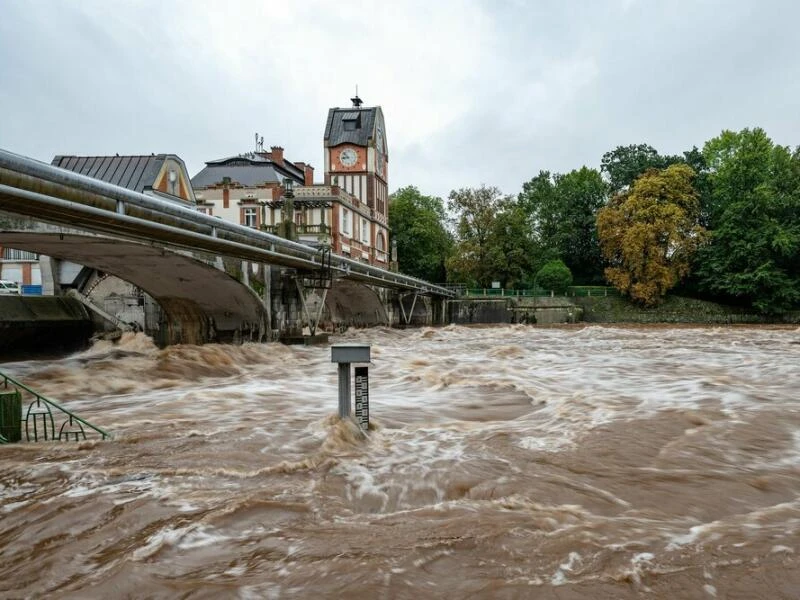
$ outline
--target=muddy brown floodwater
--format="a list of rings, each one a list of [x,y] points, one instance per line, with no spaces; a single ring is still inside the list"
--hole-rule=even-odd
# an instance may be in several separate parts
[[[511,326],[476,328],[451,326],[439,329],[350,331],[331,341],[371,343],[373,360],[370,370],[372,430],[364,439],[352,423],[338,421],[336,370],[327,347],[286,347],[279,344],[157,348],[140,335],[58,360],[5,363],[1,369],[116,435],[111,442],[0,445],[0,598],[380,598],[705,599],[800,599],[800,330],[795,328],[533,327]]]

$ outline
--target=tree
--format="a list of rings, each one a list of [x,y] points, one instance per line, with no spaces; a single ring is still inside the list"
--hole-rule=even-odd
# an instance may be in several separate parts
[[[490,233],[488,259],[493,271],[493,281],[500,281],[504,288],[516,288],[523,287],[529,278],[535,253],[535,249],[525,212],[517,202],[511,199],[505,199],[495,217]]]
[[[515,209],[512,198],[502,195],[499,189],[483,185],[478,188],[464,188],[450,193],[447,206],[455,216],[456,241],[453,253],[447,262],[448,277],[449,281],[459,281],[487,288],[491,283],[510,271],[515,271],[523,268],[515,263],[522,258],[517,254],[510,256],[504,254],[503,248],[505,227],[508,223],[506,212]],[[501,221],[497,221],[499,215],[503,217]]]
[[[637,145],[619,146],[614,150],[605,153],[601,160],[601,171],[607,175],[611,194],[617,194],[629,188],[637,178],[650,169],[662,169],[682,161],[681,157],[673,156],[661,156],[656,149],[646,143]]]
[[[567,266],[560,260],[553,260],[548,262],[537,272],[536,277],[538,286],[546,289],[553,290],[557,292],[564,292],[572,283],[572,274]]]
[[[761,128],[737,132],[725,131],[704,145],[703,152],[709,166],[712,189],[711,220],[713,227],[711,242],[698,256],[700,284],[702,289],[745,303],[765,314],[779,314],[800,304],[800,151],[775,145]]]
[[[591,283],[602,280],[602,259],[597,235],[596,220],[598,210],[605,205],[607,194],[607,187],[598,171],[584,167],[556,177],[556,188],[562,204],[561,222],[559,229],[559,253],[565,263],[578,280],[585,283]]]
[[[520,205],[526,210],[539,255],[544,261],[556,258],[561,258],[582,282],[591,282],[602,278],[602,263],[596,232],[596,212],[606,201],[607,188],[599,172],[593,169],[583,167],[565,174],[552,174],[543,170],[534,178],[524,184],[519,199]]]
[[[446,218],[443,202],[441,198],[423,195],[415,186],[407,186],[396,191],[392,196],[389,205],[389,225],[396,243],[399,268],[401,272],[432,282],[441,282],[446,280],[445,262],[450,253],[453,241],[445,226]]]
[[[553,177],[549,171],[540,171],[538,175],[529,181],[524,183],[522,191],[518,199],[521,208],[526,212],[535,240],[540,247],[557,249],[560,244],[559,228],[562,210],[562,201],[557,192],[554,178],[559,177],[558,173]]]
[[[602,252],[611,265],[605,270],[608,281],[633,300],[645,306],[655,305],[668,290],[689,273],[691,257],[706,238],[705,229],[698,224],[699,204],[692,182],[694,172],[686,164],[676,164],[660,171],[651,169],[635,181],[631,189],[615,196],[607,206],[598,212],[597,225]]]

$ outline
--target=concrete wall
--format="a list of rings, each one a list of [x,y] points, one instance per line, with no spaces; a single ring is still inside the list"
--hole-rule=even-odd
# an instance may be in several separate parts
[[[14,360],[30,354],[56,354],[78,350],[87,346],[94,331],[94,327],[90,316],[84,306],[76,300],[60,297],[30,296],[0,296],[0,360]]]
[[[459,324],[480,323],[488,324],[495,323],[532,323],[544,324],[573,323],[582,319],[582,309],[566,298],[560,297],[537,297],[535,298],[464,298],[447,301],[450,322]]]

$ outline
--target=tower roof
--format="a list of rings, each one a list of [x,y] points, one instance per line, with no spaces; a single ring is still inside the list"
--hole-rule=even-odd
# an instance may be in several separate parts
[[[367,146],[375,131],[375,126],[381,112],[381,107],[358,107],[338,108],[329,109],[325,130],[324,139],[325,147],[333,147],[345,143],[349,143],[362,146]]]

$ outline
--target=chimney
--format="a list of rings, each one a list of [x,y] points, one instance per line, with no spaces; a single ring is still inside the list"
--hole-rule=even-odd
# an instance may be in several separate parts
[[[284,148],[279,146],[271,146],[271,151],[270,156],[273,162],[277,164],[282,166],[284,163],[284,159],[283,154]]]
[[[304,171],[304,186],[312,186],[314,181],[314,167],[301,161],[299,162],[294,162],[294,165],[300,169]]]

